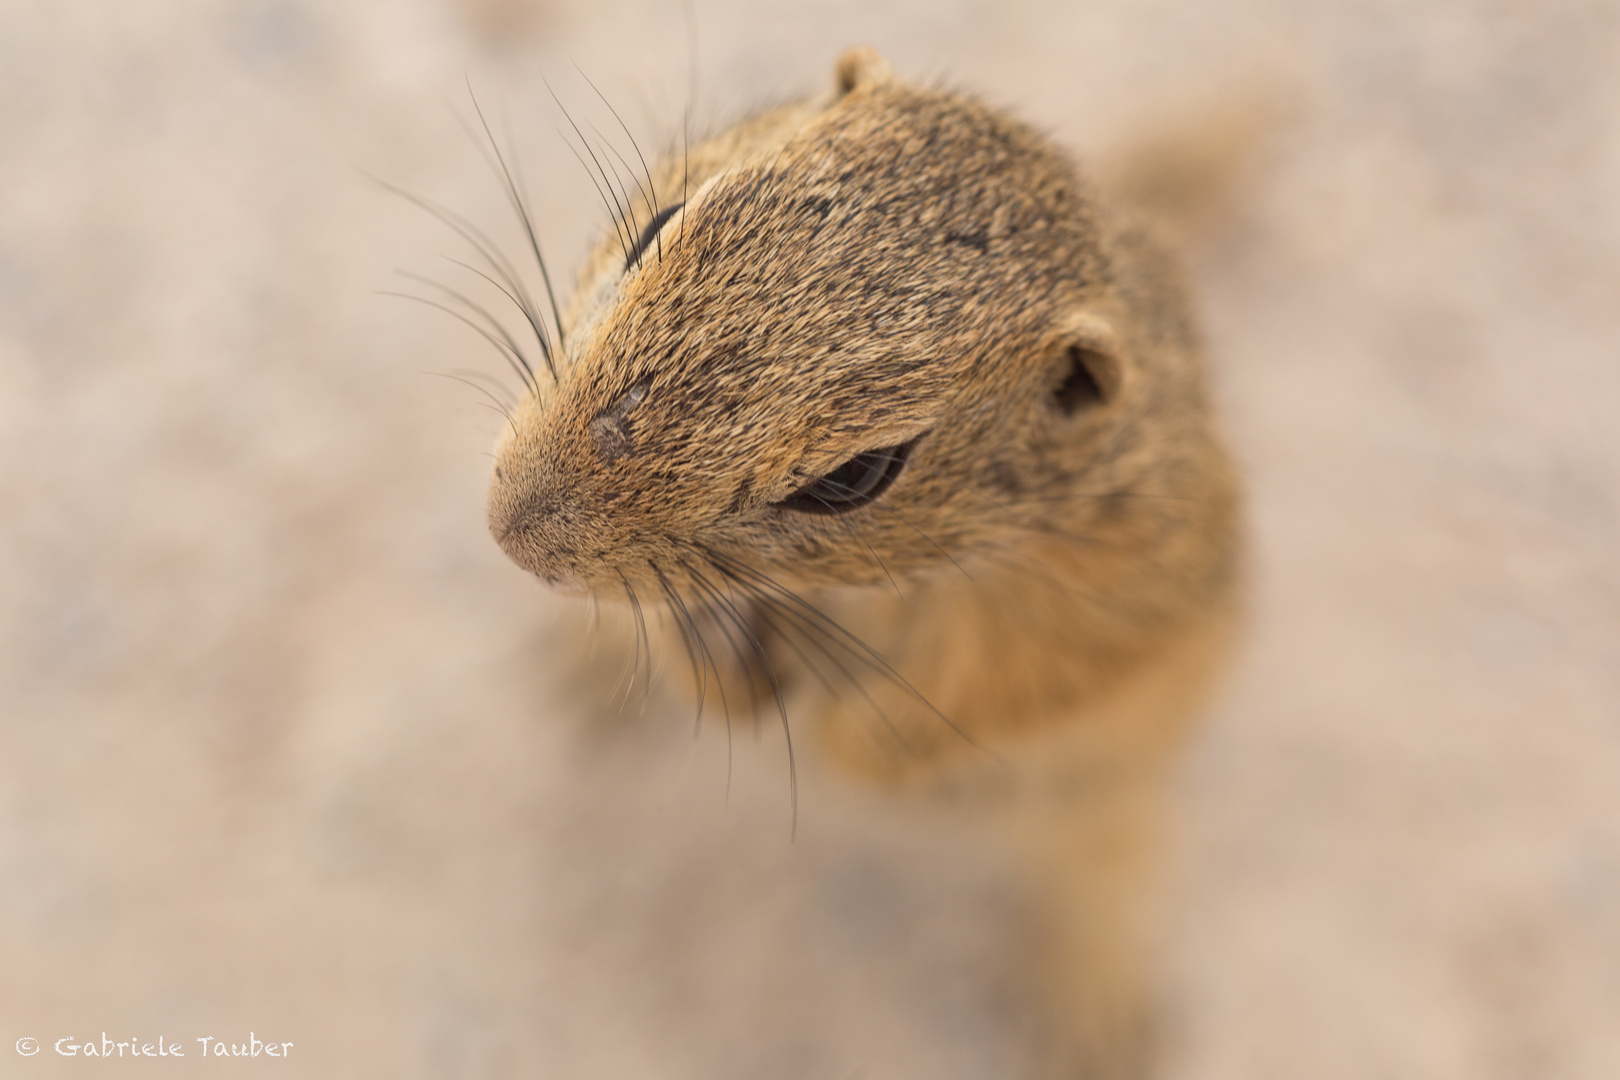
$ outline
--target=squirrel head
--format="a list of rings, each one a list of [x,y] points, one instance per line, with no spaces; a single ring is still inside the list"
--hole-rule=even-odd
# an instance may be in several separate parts
[[[1164,507],[1124,497],[1198,457],[1208,417],[1192,335],[1169,271],[1136,284],[1116,280],[1110,250],[1137,241],[1101,228],[1089,190],[1069,161],[1030,128],[966,96],[899,82],[874,52],[856,49],[839,60],[831,98],[769,111],[658,165],[646,197],[588,259],[564,323],[565,347],[554,382],[538,384],[515,410],[499,441],[488,503],[490,530],[515,563],[554,584],[586,590],[631,585],[657,600],[675,583],[753,575],[792,588],[872,584],[929,571],[1032,535],[1150,535]]]

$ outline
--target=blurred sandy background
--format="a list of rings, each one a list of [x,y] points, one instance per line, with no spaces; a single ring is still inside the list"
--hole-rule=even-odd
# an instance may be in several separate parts
[[[1001,954],[1018,919],[991,866],[807,773],[797,843],[790,843],[781,741],[739,739],[728,806],[725,739],[657,701],[640,722],[603,723],[600,696],[549,661],[552,626],[576,623],[503,559],[482,525],[487,441],[497,420],[470,388],[422,373],[499,367],[491,351],[448,317],[382,296],[398,266],[439,275],[462,248],[429,217],[367,185],[360,168],[452,205],[516,244],[499,192],[455,117],[467,114],[466,75],[518,146],[542,235],[565,277],[604,220],[538,76],[588,113],[587,71],[650,147],[678,133],[691,67],[677,0],[519,4],[493,0],[13,3],[0,14],[0,1076],[78,1076],[91,1066],[50,1050],[59,1037],[178,1040],[187,1058],[99,1065],[101,1074],[429,1078],[995,1078],[1017,1069],[1024,1006]],[[1620,1075],[1620,14],[1614,2],[1059,2],[700,0],[696,126],[705,129],[764,99],[823,88],[843,46],[875,43],[903,73],[978,87],[1082,150],[1104,146],[1157,104],[1220,89],[1256,66],[1291,72],[1301,109],[1260,170],[1244,214],[1196,270],[1228,423],[1252,479],[1257,591],[1250,648],[1186,766],[1167,958],[1172,1078],[1611,1078]],[[248,1039],[295,1043],[289,1060],[215,1065],[198,1057],[197,1036]]]

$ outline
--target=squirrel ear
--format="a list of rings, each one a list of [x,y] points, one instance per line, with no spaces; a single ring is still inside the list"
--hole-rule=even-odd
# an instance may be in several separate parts
[[[1119,343],[1111,324],[1101,316],[1088,312],[1080,312],[1068,319],[1060,330],[1061,363],[1053,393],[1052,404],[1065,415],[1073,415],[1087,408],[1107,404],[1117,399],[1124,379]]]
[[[886,60],[875,50],[866,46],[850,48],[840,56],[836,65],[836,97],[840,98],[855,90],[885,84],[893,80],[893,73]]]

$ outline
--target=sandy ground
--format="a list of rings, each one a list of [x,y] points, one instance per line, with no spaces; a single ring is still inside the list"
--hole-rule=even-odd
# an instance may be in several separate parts
[[[738,740],[728,803],[725,740],[656,700],[642,719],[607,725],[549,643],[575,619],[502,559],[482,525],[487,441],[497,421],[470,388],[422,373],[498,368],[494,356],[454,321],[374,293],[460,249],[439,225],[364,181],[362,169],[442,200],[516,241],[496,187],[464,133],[467,74],[519,148],[542,234],[559,268],[571,268],[603,219],[538,76],[588,112],[578,61],[653,146],[678,133],[692,67],[681,4],[129,2],[0,7],[0,789],[0,1076],[81,1076],[90,1066],[52,1051],[56,1039],[180,1043],[187,1057],[97,1065],[101,1073],[204,1077],[222,1068],[289,1077],[988,1078],[1016,1071],[1024,1011],[1003,957],[1017,915],[993,868],[808,771],[797,842],[791,843],[780,740]],[[1193,1080],[1620,1077],[1620,167],[1620,10],[1611,2],[1042,2],[702,0],[697,12],[699,127],[766,99],[823,87],[842,46],[873,42],[905,73],[978,87],[1083,150],[1105,146],[1149,109],[1235,84],[1251,71],[1285,72],[1299,104],[1228,237],[1196,265],[1222,399],[1252,486],[1257,578],[1250,646],[1185,768],[1167,969],[1170,1077]],[[216,1066],[195,1040],[247,1042],[251,1033],[291,1055]]]

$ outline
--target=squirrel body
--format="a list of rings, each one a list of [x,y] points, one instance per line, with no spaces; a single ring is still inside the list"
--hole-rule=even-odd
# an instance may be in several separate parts
[[[1047,1010],[1040,1026],[1042,1071],[1049,1076],[1140,1076],[1148,1067],[1151,881],[1165,769],[1226,650],[1241,601],[1240,487],[1212,413],[1199,343],[1173,257],[1124,199],[1112,204],[1037,132],[970,97],[904,83],[864,48],[839,59],[832,98],[770,110],[664,161],[587,263],[561,321],[556,379],[537,379],[499,439],[488,507],[491,532],[515,563],[555,585],[661,608],[703,701],[738,713],[792,697],[794,725],[814,724],[819,744],[850,772],[895,788],[1004,790],[1006,844],[1024,850],[1036,906],[1030,968]]]

